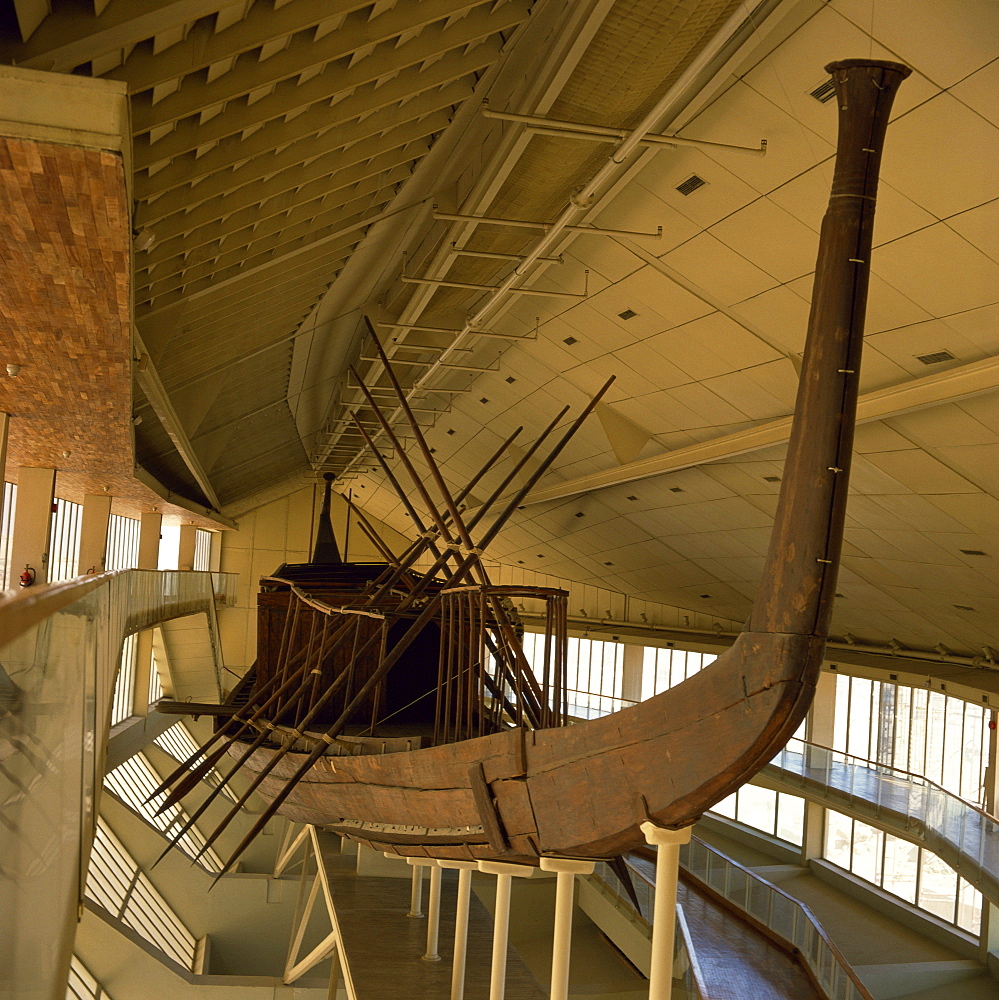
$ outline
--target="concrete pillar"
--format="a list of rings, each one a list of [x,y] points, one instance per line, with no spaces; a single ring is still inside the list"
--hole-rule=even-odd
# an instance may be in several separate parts
[[[575,859],[543,857],[539,860],[542,871],[557,872],[557,878],[552,957],[550,1000],[567,1000],[568,990],[575,875],[580,874],[592,874],[595,862]]]
[[[426,952],[423,956],[423,961],[434,962],[440,961],[438,950],[438,942],[442,869],[435,863],[430,869],[430,883],[429,888],[427,942]]]
[[[139,633],[136,640],[136,653],[133,698],[133,714],[144,716],[148,714],[150,680],[152,668],[152,630],[146,630]],[[159,550],[162,516],[159,512],[144,512],[140,514],[139,542],[136,568],[156,570],[158,566]]]
[[[642,699],[642,686],[645,652],[645,647],[626,643],[623,650],[622,679],[622,698],[636,703]]]
[[[105,572],[107,550],[108,530],[111,507],[111,496],[106,494],[86,495],[83,499],[77,573],[81,575],[90,573],[99,574]]]
[[[18,491],[14,517],[10,569],[10,582],[15,585],[26,564],[35,570],[35,584],[47,583],[51,521],[54,498],[55,470],[47,468],[20,468],[18,475]]]
[[[806,736],[809,741],[822,747],[832,747],[834,737],[837,673],[823,670],[818,679],[815,695],[806,726]],[[824,851],[825,821],[825,807],[821,804],[805,800],[804,825],[802,843],[802,864],[813,858],[820,859]],[[812,767],[825,768],[829,762],[829,754],[822,750],[806,748],[806,763]]]
[[[509,931],[510,903],[512,877],[531,877],[532,869],[527,866],[493,861],[478,861],[479,871],[497,876],[489,1000],[504,1000]]]
[[[471,874],[478,867],[475,862],[440,860],[436,863],[443,869],[455,869],[459,870],[457,892],[451,988],[450,1000],[463,1000],[464,993],[465,970],[467,951],[467,935],[470,904]]]
[[[672,989],[673,958],[676,922],[676,902],[680,846],[690,842],[691,827],[678,830],[663,829],[650,822],[641,823],[641,829],[649,845],[657,848],[656,879],[653,916],[649,1000],[670,1000]]]
[[[178,570],[193,570],[195,557],[197,526],[185,524],[180,526],[180,535],[178,557]]]
[[[142,569],[158,569],[159,549],[162,521],[162,515],[158,512],[145,512],[140,515],[139,543],[136,567]]]

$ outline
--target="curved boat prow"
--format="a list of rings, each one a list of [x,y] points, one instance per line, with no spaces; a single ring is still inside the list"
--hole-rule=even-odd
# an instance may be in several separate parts
[[[890,111],[898,86],[912,71],[895,62],[857,59],[834,62],[825,67],[834,80],[839,114],[838,142],[830,200],[822,225],[804,357],[776,516],[760,585],[747,625],[735,644],[708,669],[712,684],[725,672],[742,677],[746,700],[782,688],[766,725],[753,734],[760,721],[754,712],[726,714],[730,726],[715,735],[731,748],[747,737],[756,739],[717,778],[654,817],[670,826],[683,825],[747,780],[779,750],[802,722],[811,703],[824,654],[840,561],[854,432],[879,170]]]

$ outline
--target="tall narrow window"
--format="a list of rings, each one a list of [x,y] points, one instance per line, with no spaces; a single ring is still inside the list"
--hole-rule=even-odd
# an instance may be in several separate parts
[[[13,538],[13,524],[17,490],[16,484],[4,482],[3,487],[3,513],[0,522],[0,585],[4,590],[13,584],[10,563],[10,556]]]
[[[50,582],[64,581],[73,578],[77,573],[77,565],[80,543],[80,529],[82,517],[82,505],[56,498],[50,529],[47,577]]]

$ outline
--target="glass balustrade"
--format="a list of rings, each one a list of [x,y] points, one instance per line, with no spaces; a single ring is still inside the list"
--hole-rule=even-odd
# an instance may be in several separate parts
[[[764,771],[765,775],[778,779],[782,784],[799,788],[808,797],[825,800],[833,807],[861,818],[874,820],[878,827],[924,845],[991,898],[999,898],[999,837],[996,832],[998,823],[978,806],[948,791],[924,776],[793,738]]]
[[[124,637],[172,618],[203,612],[235,603],[235,579],[231,574],[126,570],[37,588],[0,599],[0,881],[0,992],[13,996],[55,997],[65,990],[77,912],[83,895],[101,785],[115,678]]]
[[[801,960],[808,966],[820,987],[831,1000],[872,1000],[871,996],[847,961],[827,936],[807,907],[698,839],[693,837],[690,843],[680,848],[680,865],[698,880],[798,951]]]

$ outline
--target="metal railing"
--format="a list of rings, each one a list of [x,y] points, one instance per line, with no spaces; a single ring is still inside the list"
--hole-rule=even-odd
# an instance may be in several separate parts
[[[759,876],[698,839],[693,837],[689,844],[680,848],[680,866],[697,881],[747,915],[751,921],[767,930],[797,952],[801,960],[809,969],[815,982],[829,1000],[873,1000],[871,995],[840,951],[829,938],[808,907]]]
[[[999,901],[999,819],[991,816],[977,805],[949,791],[924,776],[795,738],[763,769],[762,776],[863,820],[875,820],[878,827],[929,849],[995,903]]]
[[[655,884],[644,872],[629,863],[626,858],[632,889],[638,901],[637,909],[630,894],[610,865],[601,861],[596,864],[593,875],[584,877],[651,941],[651,922],[654,905]],[[706,986],[691,938],[683,907],[676,903],[676,933],[674,939],[673,978],[672,1000],[711,1000],[712,995]]]

